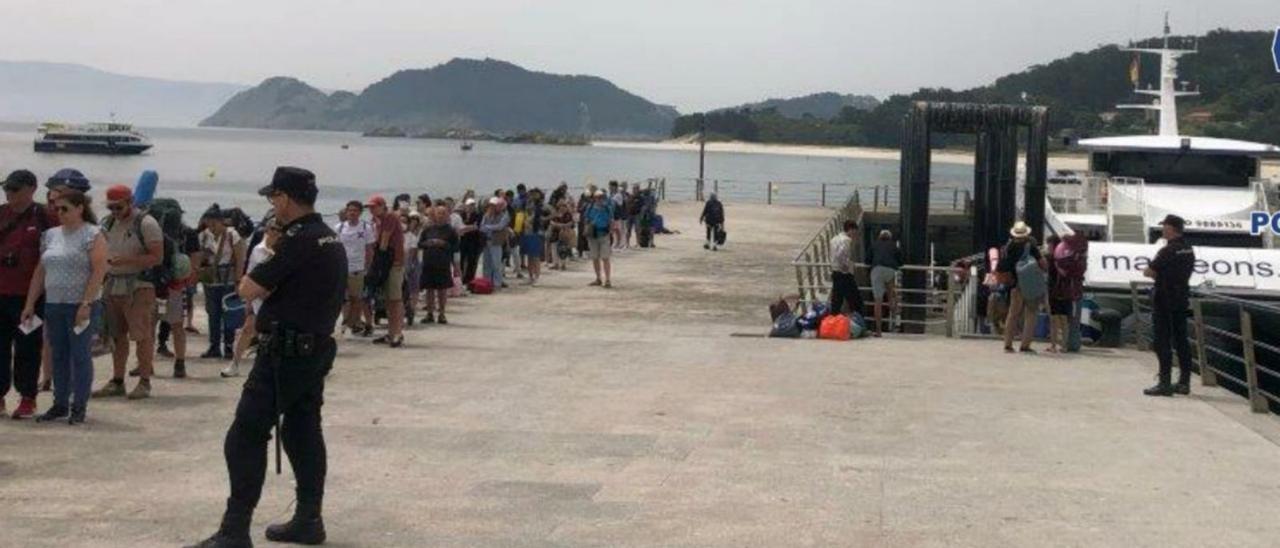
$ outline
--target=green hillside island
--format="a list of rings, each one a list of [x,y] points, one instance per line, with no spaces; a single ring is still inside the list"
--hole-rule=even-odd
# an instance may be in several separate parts
[[[678,114],[673,108],[655,104],[621,89],[606,80],[593,76],[559,75],[530,71],[504,61],[456,59],[429,69],[402,70],[356,94],[345,92],[325,93],[298,80],[280,77],[268,79],[258,86],[237,94],[213,115],[202,122],[201,126],[278,129],[334,130],[385,133],[391,128],[409,135],[436,135],[454,130],[467,134],[506,136],[598,136],[622,138],[656,138],[666,135]]]
[[[1158,120],[1142,111],[1117,110],[1114,105],[1135,102],[1129,68],[1136,54],[1121,51],[1119,46],[1105,46],[1000,78],[990,85],[962,91],[946,89],[921,89],[909,95],[894,95],[873,108],[844,107],[834,117],[792,116],[777,108],[742,108],[706,113],[708,140],[736,140],[752,142],[852,146],[897,147],[900,141],[901,120],[911,102],[919,100],[994,103],[1029,103],[1049,106],[1051,127],[1060,146],[1062,139],[1127,134],[1153,134]],[[1182,133],[1280,144],[1280,76],[1271,64],[1271,33],[1216,30],[1198,39],[1199,53],[1181,58],[1180,77],[1198,87],[1202,95],[1179,100]],[[1141,56],[1140,86],[1158,88],[1159,69],[1157,56]],[[677,118],[670,136],[679,138],[697,134],[703,120],[701,113]],[[1195,37],[1176,37],[1173,42],[1188,47]],[[1152,38],[1138,44],[1153,46],[1161,40]],[[962,137],[951,142],[967,142]]]

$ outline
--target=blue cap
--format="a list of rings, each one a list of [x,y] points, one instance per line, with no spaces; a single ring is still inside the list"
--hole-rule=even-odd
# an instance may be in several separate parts
[[[72,168],[65,168],[57,172],[47,180],[46,187],[51,188],[62,186],[81,192],[88,192],[91,187],[89,179],[83,175],[80,171]]]

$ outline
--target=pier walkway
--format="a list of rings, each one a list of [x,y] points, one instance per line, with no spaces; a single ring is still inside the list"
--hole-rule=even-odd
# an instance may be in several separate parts
[[[1066,357],[1005,355],[997,342],[906,336],[839,343],[732,336],[766,331],[768,298],[793,291],[795,277],[787,262],[830,212],[809,208],[728,205],[729,246],[719,253],[702,251],[696,204],[663,204],[668,223],[685,234],[658,238],[658,249],[622,253],[612,291],[588,287],[590,264],[574,263],[569,273],[547,273],[542,286],[451,303],[451,325],[419,328],[407,334],[408,347],[397,351],[358,341],[343,343],[324,406],[330,461],[326,514],[331,546],[478,547],[691,546],[1010,546],[1274,546],[1280,531],[1274,508],[1280,497],[1280,429],[1272,415],[1253,415],[1239,396],[1194,385],[1192,397],[1152,399],[1140,395],[1155,373],[1153,356],[1124,350],[1094,350]],[[89,423],[80,428],[0,420],[0,546],[170,547],[200,539],[215,528],[227,489],[221,444],[241,382],[217,379],[218,363],[194,360],[188,380],[157,379],[152,400],[92,402]],[[262,527],[289,514],[292,476],[270,476],[254,526],[256,542],[263,547]]]

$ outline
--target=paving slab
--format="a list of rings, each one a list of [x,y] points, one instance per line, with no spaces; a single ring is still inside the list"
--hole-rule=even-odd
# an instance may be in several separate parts
[[[1272,508],[1280,493],[1276,418],[1250,415],[1242,398],[1196,386],[1191,397],[1152,399],[1140,395],[1155,371],[1152,355],[1120,350],[1091,350],[1072,356],[1006,356],[997,342],[906,336],[843,343],[734,337],[767,331],[769,299],[794,290],[788,260],[828,214],[816,208],[729,205],[729,245],[715,253],[702,250],[697,204],[665,204],[667,223],[684,233],[658,237],[658,249],[621,252],[613,291],[588,287],[590,265],[575,262],[568,273],[548,272],[540,285],[451,302],[450,325],[415,328],[398,351],[355,340],[343,342],[323,408],[330,460],[326,517],[332,546],[558,547],[615,546],[1012,546],[1274,546],[1280,530]],[[227,490],[221,443],[242,382],[217,379],[220,363],[193,359],[187,380],[159,379],[148,402],[95,401],[83,428],[0,420],[0,546],[175,546],[200,539],[215,527]],[[284,476],[269,475],[255,523],[256,541],[265,546],[260,529],[290,513],[294,487],[287,466]],[[99,360],[96,373],[104,380],[108,363]]]

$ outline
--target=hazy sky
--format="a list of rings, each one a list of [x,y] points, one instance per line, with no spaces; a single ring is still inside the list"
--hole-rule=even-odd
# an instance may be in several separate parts
[[[967,87],[986,83],[997,76],[1073,52],[1160,33],[1162,11],[1171,10],[1175,32],[1196,33],[1215,28],[1272,29],[1280,25],[1280,0],[725,0],[634,0],[167,0],[0,0],[0,12],[6,24],[0,34],[0,59],[75,62],[124,73],[168,78],[254,84],[271,75],[296,76],[320,88],[359,90],[398,69],[431,67],[455,57],[494,57],[546,72],[598,75],[655,102],[670,104],[685,112],[826,90],[884,96],[925,86]]]

